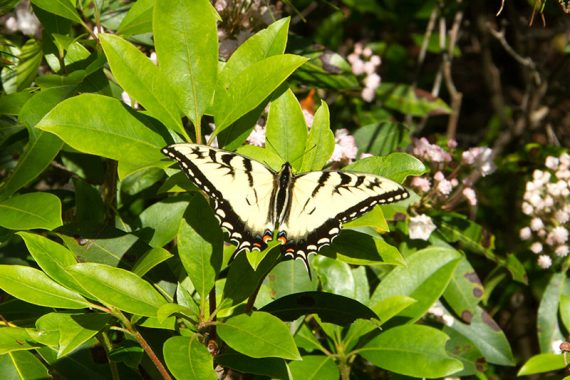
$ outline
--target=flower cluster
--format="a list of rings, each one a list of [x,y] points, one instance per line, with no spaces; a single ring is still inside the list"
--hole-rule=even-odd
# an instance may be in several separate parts
[[[376,89],[381,85],[381,78],[376,72],[381,63],[381,58],[373,53],[370,47],[366,47],[361,43],[355,43],[354,50],[347,58],[351,65],[353,74],[357,76],[363,76],[363,81],[364,87],[361,93],[362,98],[367,102],[371,102],[374,100],[376,93]]]
[[[424,215],[425,210],[436,209],[451,210],[463,202],[467,202],[469,206],[473,207],[477,205],[477,196],[473,186],[478,177],[491,174],[495,169],[492,149],[484,147],[473,147],[459,155],[456,151],[457,143],[453,140],[448,140],[446,149],[439,145],[430,143],[426,138],[421,138],[414,141],[412,149],[412,154],[423,161],[430,168],[430,172],[423,176],[414,177],[410,184],[423,199],[416,210],[416,216],[410,218],[408,226],[409,236],[413,239],[427,240],[436,226],[428,215]]]
[[[520,230],[520,239],[530,242],[530,251],[537,255],[537,263],[541,268],[545,269],[551,266],[553,257],[566,257],[569,252],[570,205],[569,201],[570,191],[570,154],[564,153],[558,157],[548,156],[545,162],[545,170],[534,170],[531,180],[527,182],[521,208],[523,213],[531,218],[529,224]]]
[[[12,33],[20,32],[25,35],[30,36],[39,36],[41,33],[41,26],[39,21],[35,15],[31,11],[29,1],[22,1],[16,8],[14,12],[0,18],[0,24],[4,25],[7,32]]]
[[[261,0],[215,0],[214,6],[220,15],[222,20],[218,27],[218,33],[220,56],[223,60],[227,60],[234,51],[257,30],[264,28],[276,20],[280,18],[282,5],[279,3],[272,5]]]

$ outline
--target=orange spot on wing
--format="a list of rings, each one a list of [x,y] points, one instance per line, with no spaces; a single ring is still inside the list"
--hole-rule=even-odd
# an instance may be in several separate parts
[[[276,239],[282,244],[286,244],[287,240],[288,239],[284,236],[281,236]]]

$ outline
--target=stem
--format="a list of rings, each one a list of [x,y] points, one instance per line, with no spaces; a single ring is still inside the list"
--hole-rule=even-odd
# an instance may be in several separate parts
[[[120,375],[118,369],[117,364],[110,359],[110,352],[112,348],[112,344],[108,336],[106,331],[102,331],[102,332],[98,334],[99,341],[101,342],[104,349],[106,353],[107,359],[110,367],[112,378],[114,380],[118,380],[120,379]]]
[[[125,327],[130,334],[134,337],[154,364],[164,380],[172,380],[172,378],[163,364],[160,360],[155,353],[152,348],[140,333],[130,322],[128,318],[126,318],[124,314],[118,310],[113,311],[114,316],[118,318]]]

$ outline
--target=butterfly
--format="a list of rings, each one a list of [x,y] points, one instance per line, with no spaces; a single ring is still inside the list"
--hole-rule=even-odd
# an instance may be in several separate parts
[[[162,149],[162,153],[178,162],[184,172],[197,187],[208,195],[212,203],[215,215],[221,227],[228,232],[230,241],[237,245],[234,256],[243,251],[263,250],[271,240],[275,239],[281,243],[281,253],[287,258],[302,260],[310,274],[309,256],[317,253],[324,247],[330,245],[339,233],[343,224],[353,220],[371,210],[374,206],[400,201],[409,197],[408,191],[396,182],[377,175],[339,171],[317,171],[295,174],[290,164],[285,162],[277,173],[260,162],[235,153],[203,145],[182,143],[170,145]]]

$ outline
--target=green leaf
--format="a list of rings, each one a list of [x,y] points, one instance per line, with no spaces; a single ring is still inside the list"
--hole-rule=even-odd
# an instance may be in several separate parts
[[[130,9],[121,22],[117,31],[118,34],[128,37],[134,35],[152,32],[152,21],[153,9],[155,4],[155,0],[139,0],[132,4]]]
[[[68,269],[77,282],[87,291],[102,303],[136,315],[154,317],[159,307],[168,302],[157,291],[153,286],[133,273],[120,268],[116,268],[102,264],[92,263],[81,263],[69,267]]]
[[[253,358],[274,357],[293,360],[298,360],[301,358],[294,341],[287,326],[279,319],[268,313],[262,312],[252,312],[251,315],[242,314],[231,318],[224,322],[217,325],[217,331],[221,339],[232,348],[237,351]]]
[[[37,128],[56,134],[70,146],[84,153],[92,154],[132,164],[134,171],[138,168],[161,161],[163,156],[159,150],[167,144],[163,137],[149,128],[143,123],[117,99],[94,94],[83,94],[63,101],[57,106],[40,121]]]
[[[542,296],[538,310],[537,319],[537,325],[539,346],[542,353],[552,352],[552,342],[560,340],[564,340],[558,321],[557,313],[559,308],[559,300],[565,285],[566,277],[565,273],[554,273]]]
[[[37,178],[49,165],[63,146],[63,142],[57,137],[52,134],[33,128],[41,118],[61,101],[72,94],[74,87],[60,87],[58,88],[53,88],[42,91],[33,96],[23,107],[19,116],[19,120],[28,127],[30,139],[18,161],[17,165],[0,187],[0,194],[7,197]]]
[[[378,98],[383,104],[387,108],[395,110],[405,115],[415,116],[420,117],[447,114],[451,112],[450,108],[442,99],[435,97],[428,92],[419,90],[411,86],[398,83],[389,83],[383,82],[377,91]]]
[[[149,228],[152,232],[152,237],[147,243],[152,247],[162,247],[175,237],[179,228],[181,220],[190,202],[194,198],[194,194],[183,195],[171,197],[155,203],[143,211],[139,216],[142,228]]]
[[[189,139],[182,125],[176,96],[173,89],[169,85],[170,81],[158,68],[152,61],[133,45],[116,35],[106,34],[101,34],[99,38],[113,74],[123,89],[146,109],[150,115],[154,116],[166,126],[176,131]]]
[[[307,356],[303,356],[301,361],[291,362],[289,366],[291,371],[293,380],[298,379],[309,380],[313,379],[317,380],[328,380],[326,379],[334,380],[339,379],[340,374],[337,366],[331,357],[320,355],[311,355]]]
[[[560,317],[563,324],[566,330],[569,330],[570,326],[570,297],[569,295],[561,294],[559,302],[560,302],[559,309]]]
[[[176,0],[167,2],[161,1],[156,2],[153,19],[154,35],[155,46],[160,63],[161,70],[176,93],[183,111],[194,124],[199,126],[201,118],[212,99],[215,89],[218,70],[218,39],[216,23],[217,15],[209,0]]]
[[[285,360],[278,358],[272,358],[268,357],[262,358],[253,358],[246,356],[231,349],[225,349],[223,352],[216,356],[216,363],[224,367],[230,368],[242,373],[253,374],[268,377],[274,379],[289,379],[289,370]]]
[[[413,325],[405,325],[391,328],[369,342],[359,350],[360,355],[378,367],[397,373],[414,377],[424,377],[434,378],[447,376],[462,369],[461,362],[449,356],[445,349],[445,345],[449,337],[440,331],[427,326]]]
[[[238,48],[231,56],[225,65],[218,79],[220,85],[225,85],[231,82],[232,78],[236,77],[240,73],[251,65],[268,57],[283,54],[285,51],[287,41],[290,18],[286,17],[274,22],[265,29],[258,32],[249,38],[242,44]]]
[[[314,269],[316,274],[320,280],[322,291],[354,299],[356,299],[356,284],[353,274],[349,265],[338,260],[331,259],[322,255],[317,255],[313,260],[311,264]]]
[[[476,311],[477,306],[482,299],[484,292],[481,282],[474,269],[466,258],[462,256],[448,286],[444,293],[444,298],[454,311],[464,322],[469,323]]]
[[[32,4],[46,11],[78,23],[82,23],[82,20],[77,11],[75,7],[75,1],[65,0],[32,0]]]
[[[2,86],[6,94],[13,94],[23,90],[30,86],[37,76],[39,67],[42,61],[42,52],[41,45],[33,38],[27,41],[20,49],[13,47],[9,48],[10,53],[14,58],[14,64],[4,65],[1,71]]]
[[[48,369],[37,356],[30,352],[24,351],[14,352],[7,355],[0,356],[0,378],[8,380],[9,379],[47,379],[52,378]]]
[[[17,230],[40,229],[52,230],[62,225],[61,212],[61,203],[58,197],[49,193],[41,193],[29,193],[21,195],[16,195],[6,200],[0,202],[0,226],[8,229]]]
[[[278,299],[287,295],[307,291],[313,291],[317,289],[318,283],[317,278],[310,279],[307,273],[305,266],[300,260],[287,260],[277,264],[266,277],[265,283],[269,288],[274,299]]]
[[[353,230],[343,230],[341,234],[336,238],[331,246],[323,248],[319,253],[328,257],[335,258],[350,264],[359,265],[376,265],[380,264],[399,265],[405,265],[406,262],[400,252],[394,247],[384,241],[381,237],[368,234]]]
[[[381,323],[385,323],[393,317],[397,315],[403,310],[418,301],[410,297],[406,296],[396,296],[398,295],[386,298],[372,306],[371,308],[377,315]]]
[[[53,279],[59,283],[70,289],[75,289],[78,287],[75,281],[71,275],[67,273],[66,268],[77,263],[75,255],[65,247],[40,235],[24,232],[17,233],[22,237],[31,255],[43,271]]]
[[[565,368],[567,365],[563,354],[557,354],[547,353],[545,354],[540,354],[532,356],[520,369],[517,374],[517,376],[526,376],[535,374],[549,372]]]
[[[278,155],[270,150],[269,149],[251,145],[245,145],[238,148],[236,152],[245,156],[263,163],[267,166],[276,171],[280,170],[283,164],[282,158]]]
[[[87,314],[50,313],[43,316],[36,321],[36,327],[40,335],[44,335],[54,331],[58,334],[58,357],[64,357],[82,345],[104,328],[111,318],[109,315],[91,313]]]
[[[272,314],[285,321],[292,321],[304,315],[313,314],[317,314],[324,322],[333,323],[342,326],[348,325],[353,322],[358,318],[367,319],[377,318],[376,314],[366,306],[351,298],[335,294],[313,291],[292,294],[282,297],[263,307],[261,310]]]
[[[15,265],[0,265],[0,288],[15,297],[27,302],[37,305],[58,308],[79,309],[88,307],[89,303],[79,294],[62,286],[50,279],[47,275],[40,271],[30,267]]]
[[[29,329],[17,327],[0,327],[0,360],[7,355],[3,355],[10,352],[18,351],[31,350],[42,345],[34,341],[33,336],[29,334]],[[0,371],[3,368],[0,364]]]
[[[307,128],[301,107],[297,99],[291,90],[289,88],[276,99],[271,101],[266,126],[266,141],[267,149],[281,157],[284,162],[289,162],[295,170],[300,170],[307,137]]]
[[[385,156],[393,152],[405,142],[409,143],[409,130],[403,124],[390,122],[391,121],[381,121],[361,127],[354,132],[354,137],[360,152],[364,152],[379,156]]]
[[[393,296],[408,296],[418,301],[402,311],[400,315],[414,321],[421,317],[442,294],[449,282],[461,256],[458,252],[452,249],[440,247],[431,247],[416,252],[407,258],[407,265],[394,268],[380,283],[371,297],[370,303],[375,304]]]
[[[223,234],[219,226],[209,205],[204,197],[198,196],[193,198],[189,205],[185,216],[181,221],[177,236],[179,257],[192,283],[200,296],[203,306],[207,301],[208,294],[213,287],[222,265],[223,253]]]
[[[468,339],[476,346],[483,355],[487,362],[499,365],[509,366],[513,366],[516,362],[513,356],[509,342],[501,329],[488,313],[479,306],[469,325],[456,320],[449,326],[444,326],[444,332],[450,329],[454,330]]]
[[[438,232],[442,234],[448,242],[458,242],[465,249],[483,255],[489,259],[497,262],[497,260],[493,251],[494,247],[494,236],[485,231],[482,226],[470,220],[464,215],[449,212],[439,214],[435,222],[438,226]]]
[[[279,248],[275,248],[268,251],[265,257],[259,266],[254,270],[249,264],[245,254],[241,253],[235,257],[229,269],[223,291],[223,302],[230,301],[231,305],[236,305],[248,298],[266,275],[281,258],[281,254]]]
[[[289,54],[273,56],[268,57],[249,66],[234,77],[227,83],[220,84],[216,89],[214,101],[214,106],[215,112],[214,116],[216,127],[215,134],[219,133],[248,112],[254,109],[276,89],[299,67],[307,60],[306,58]]]
[[[181,336],[175,336],[170,338],[164,343],[163,350],[164,358],[168,368],[177,379],[182,380],[190,379],[203,380],[211,379],[214,380],[218,378],[213,368],[213,358],[206,347],[197,339],[197,334],[191,337]]]
[[[315,170],[320,170],[329,160],[334,150],[335,142],[334,134],[330,129],[330,114],[328,106],[326,102],[322,101],[320,106],[315,113],[310,131],[307,138],[305,153],[301,167],[301,172],[305,172]]]
[[[345,167],[343,170],[366,173],[376,174],[393,180],[397,182],[401,183],[409,176],[418,176],[427,172],[428,170],[422,162],[410,154],[396,152],[384,157],[369,157],[359,160],[352,164]]]
[[[143,254],[135,264],[132,269],[132,272],[141,277],[143,276],[159,264],[173,257],[171,253],[164,248],[156,247],[157,248],[152,248]]]

